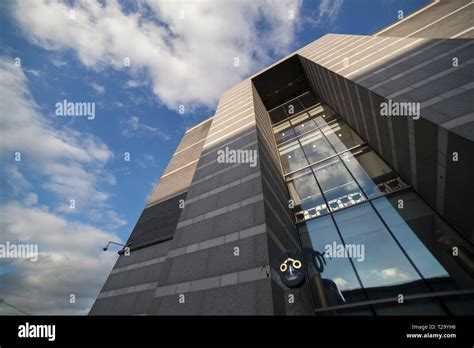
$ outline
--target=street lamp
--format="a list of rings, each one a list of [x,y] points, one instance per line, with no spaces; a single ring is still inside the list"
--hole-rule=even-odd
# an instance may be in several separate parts
[[[103,251],[107,251],[110,244],[113,244],[118,245],[123,247],[123,249],[124,249],[130,245],[132,244],[130,243],[129,243],[126,245],[119,243],[111,241],[109,241],[105,247],[104,246]]]

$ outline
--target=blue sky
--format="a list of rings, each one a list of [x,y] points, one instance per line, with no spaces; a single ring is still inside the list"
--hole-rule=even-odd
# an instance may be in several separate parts
[[[34,314],[86,313],[116,259],[116,253],[103,253],[100,247],[109,240],[125,241],[133,228],[155,183],[159,178],[186,129],[212,115],[222,91],[278,59],[328,33],[369,34],[395,21],[400,10],[407,14],[426,4],[427,0],[277,1],[209,1],[205,3],[157,1],[85,1],[49,2],[39,1],[4,2],[0,6],[0,151],[1,167],[0,224],[2,231],[0,242],[38,243],[41,257],[36,264],[23,260],[0,260],[0,296]],[[56,117],[55,104],[65,99],[72,102],[95,102],[96,114],[93,120],[81,117]],[[68,301],[70,294],[76,294],[77,301],[74,305]],[[240,67],[233,67],[233,57],[239,57]],[[130,152],[131,162],[124,162],[124,152]],[[185,114],[177,113],[180,104],[185,106]],[[21,162],[15,161],[15,152],[21,152]],[[75,210],[68,207],[71,199],[75,199]],[[288,11],[294,11],[295,19],[288,19]],[[130,58],[130,67],[124,66],[124,58]],[[20,58],[20,66],[15,66],[15,58]]]

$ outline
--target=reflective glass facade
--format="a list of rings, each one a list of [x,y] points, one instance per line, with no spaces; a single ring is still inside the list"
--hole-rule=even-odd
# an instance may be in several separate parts
[[[302,246],[312,248],[322,254],[326,263],[322,268],[308,271],[316,313],[322,314],[372,315],[415,314],[474,314],[474,269],[472,249],[466,240],[418,196],[409,185],[382,160],[353,129],[332,111],[325,103],[321,102],[299,111],[290,116],[286,111],[291,104],[287,103],[281,106],[289,116],[274,124],[274,132],[280,156],[281,164],[292,203]],[[297,98],[291,102],[301,104]],[[284,112],[277,108],[271,112]],[[396,306],[401,300],[404,306]]]
[[[294,116],[277,123],[274,127],[275,138],[278,144],[281,163],[292,199],[296,206],[295,217],[298,222],[306,220],[353,205],[378,196],[406,187],[406,183],[385,164],[376,153],[372,151],[356,133],[324,103],[318,103]],[[288,104],[284,104],[281,108],[287,108]]]

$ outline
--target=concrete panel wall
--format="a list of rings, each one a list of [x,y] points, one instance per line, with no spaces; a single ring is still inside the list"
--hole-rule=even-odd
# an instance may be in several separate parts
[[[260,165],[252,167],[247,163],[221,163],[217,160],[218,150],[228,148],[232,150],[254,150],[258,149],[250,81],[245,81],[225,93],[221,99],[208,134],[187,196],[186,203],[177,226],[174,238],[171,242],[172,255],[165,261],[149,314],[272,314],[271,287],[267,274],[269,263],[261,179]],[[180,303],[180,295],[184,295],[185,303]]]

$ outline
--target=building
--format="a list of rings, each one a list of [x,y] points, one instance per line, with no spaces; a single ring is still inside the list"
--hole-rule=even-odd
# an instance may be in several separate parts
[[[355,315],[474,314],[474,222],[473,218],[474,176],[474,68],[473,26],[474,4],[469,0],[458,1],[434,1],[407,17],[369,36],[328,34],[231,88],[222,95],[215,114],[185,133],[128,240],[130,256],[122,252],[89,314],[179,315],[236,314],[263,315]],[[315,265],[306,263],[306,281],[298,287],[289,287],[282,282],[284,252],[297,253],[300,248],[311,248],[323,255]],[[293,263],[293,271],[302,265]],[[252,164],[254,151],[259,154]]]

